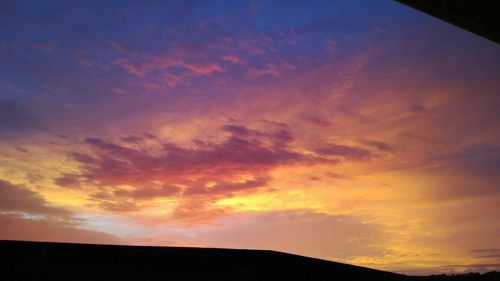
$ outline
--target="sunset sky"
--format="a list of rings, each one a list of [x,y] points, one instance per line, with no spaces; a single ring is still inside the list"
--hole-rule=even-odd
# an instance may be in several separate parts
[[[419,274],[500,270],[500,45],[392,1],[81,1],[6,1],[0,1],[0,239],[151,245],[271,249],[402,273]]]

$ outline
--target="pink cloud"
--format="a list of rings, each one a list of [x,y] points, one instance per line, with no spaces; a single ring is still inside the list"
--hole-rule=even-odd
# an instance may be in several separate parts
[[[131,74],[140,78],[144,78],[149,73],[156,71],[165,71],[172,67],[178,67],[186,69],[197,75],[209,75],[218,72],[223,72],[224,70],[222,66],[216,62],[205,59],[200,59],[196,61],[187,62],[178,57],[167,55],[153,55],[140,52],[115,41],[108,41],[111,46],[119,53],[126,56],[126,58],[115,59],[114,64],[125,70]],[[176,79],[164,72],[164,77],[166,77],[167,84],[172,86],[176,84],[181,77],[177,76]],[[178,48],[189,51],[199,51],[201,47],[196,45],[184,45],[180,47],[176,46]]]
[[[145,68],[141,63],[137,63],[129,61],[128,59],[122,58],[114,61],[114,64],[118,66],[124,70],[136,76],[141,78],[145,76],[147,70]]]
[[[183,62],[185,63],[179,63],[179,66],[185,67],[185,68],[190,70],[198,74],[208,75],[217,72],[223,72],[224,69],[219,64],[212,62],[205,62],[191,63],[187,63]]]
[[[184,201],[175,209],[173,214],[173,218],[188,224],[188,225],[192,225],[198,223],[202,223],[213,220],[227,214],[230,210],[228,208],[220,207],[216,207],[211,205],[209,201],[202,199],[193,199]]]
[[[260,76],[268,75],[272,76],[277,77],[280,75],[280,71],[277,69],[273,67],[269,68],[259,69],[255,68],[251,68],[247,71],[246,76],[250,78],[256,78]]]
[[[329,127],[331,124],[331,122],[327,120],[314,115],[308,114],[301,114],[300,117],[305,121],[321,127]]]
[[[140,203],[158,197],[176,197],[185,201],[179,207],[185,215],[191,200],[208,202],[205,207],[210,207],[212,202],[241,193],[254,192],[267,185],[269,171],[280,166],[297,165],[336,164],[337,160],[303,154],[292,151],[289,146],[293,143],[294,139],[290,132],[283,129],[267,132],[260,131],[237,125],[227,125],[222,127],[223,131],[229,134],[228,138],[219,143],[197,141],[195,148],[186,148],[170,143],[162,143],[162,154],[155,155],[133,148],[95,138],[89,138],[84,141],[92,150],[93,154],[74,153],[70,156],[81,164],[82,173],[74,176],[88,185],[102,187],[101,191],[92,195],[90,199],[106,209],[113,211],[133,211],[138,210]],[[119,187],[123,185],[133,186],[134,190],[124,190]],[[140,142],[140,138],[134,138],[134,141]],[[242,176],[247,179],[241,181]]]
[[[346,160],[357,161],[367,160],[371,158],[372,154],[369,150],[362,148],[343,145],[333,144],[327,144],[323,146],[314,150],[317,154],[328,156],[340,156],[346,159]]]
[[[112,89],[111,89],[113,93],[120,94],[125,94],[129,93],[128,91],[122,88],[118,87],[112,87]]]
[[[232,62],[230,63],[236,64],[240,63],[241,60],[239,56],[232,54],[228,54],[230,55],[225,55],[221,58],[225,61]]]
[[[32,46],[38,49],[42,50],[48,53],[52,53],[56,51],[58,48],[56,44],[49,42],[45,42],[41,43],[37,43]]]
[[[250,68],[245,75],[250,78],[253,79],[257,78],[260,76],[268,75],[276,77],[280,76],[284,71],[292,70],[295,69],[295,66],[288,62],[284,61],[276,64],[267,64],[263,67],[259,68]]]
[[[282,130],[270,133],[252,130],[245,127],[230,125],[222,128],[230,134],[229,138],[218,144],[198,142],[195,149],[184,148],[172,143],[163,143],[163,155],[156,156],[128,147],[94,138],[90,138],[85,141],[93,150],[96,156],[78,153],[73,153],[72,157],[83,164],[85,180],[100,185],[147,184],[156,181],[162,181],[182,184],[213,180],[220,181],[231,181],[246,173],[250,172],[257,176],[263,174],[271,168],[282,165],[328,162],[322,158],[303,155],[289,150],[288,145],[294,140],[289,132]]]

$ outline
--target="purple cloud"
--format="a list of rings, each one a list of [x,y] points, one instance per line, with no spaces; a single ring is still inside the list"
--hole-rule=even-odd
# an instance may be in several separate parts
[[[331,125],[331,122],[325,119],[320,118],[320,117],[308,114],[301,114],[300,117],[303,120],[309,123],[322,127],[327,127]]]
[[[188,200],[203,200],[210,202],[242,192],[253,192],[266,185],[269,180],[268,172],[280,166],[297,165],[335,164],[338,160],[331,160],[323,157],[306,155],[293,151],[290,147],[294,140],[290,132],[283,129],[264,132],[237,125],[225,125],[220,129],[230,135],[220,143],[194,141],[195,148],[187,148],[168,142],[161,143],[162,153],[154,155],[142,150],[95,138],[88,138],[84,141],[91,149],[93,153],[72,153],[70,156],[81,164],[81,175],[66,175],[56,181],[62,185],[73,184],[73,178],[92,186],[98,186],[102,189],[89,198],[104,208],[115,211],[121,210],[136,211],[140,202],[159,197],[178,197]],[[142,138],[129,136],[124,139],[128,143],[140,142]],[[192,203],[185,202],[179,207],[184,214]],[[130,186],[134,189],[122,189],[122,185]]]
[[[36,192],[30,190],[24,186],[13,184],[7,181],[0,179],[0,212],[18,212],[49,217],[69,218],[72,213],[64,209],[51,206],[45,199]]]
[[[365,140],[361,142],[368,146],[373,147],[381,151],[388,152],[392,152],[396,150],[395,147],[387,143],[379,141],[369,140]]]
[[[321,155],[332,156],[339,156],[343,157],[347,160],[355,161],[359,161],[368,160],[373,154],[368,150],[361,148],[343,145],[333,144],[328,144],[314,150],[317,153]]]

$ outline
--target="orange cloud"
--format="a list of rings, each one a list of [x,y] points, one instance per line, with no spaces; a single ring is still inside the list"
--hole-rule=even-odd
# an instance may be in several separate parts
[[[39,194],[20,185],[16,185],[4,180],[0,180],[0,222],[0,239],[13,240],[47,241],[93,243],[122,243],[118,237],[102,232],[82,228],[80,224],[82,221],[75,216],[75,213],[67,209],[53,206],[48,202]]]
[[[218,200],[243,193],[254,192],[268,185],[270,179],[269,171],[279,167],[301,165],[336,165],[340,160],[300,153],[292,149],[293,137],[289,131],[282,129],[268,132],[251,129],[240,125],[226,125],[221,128],[229,137],[219,143],[214,143],[194,140],[194,148],[186,148],[170,143],[161,143],[161,154],[152,154],[133,147],[143,141],[144,137],[128,136],[121,140],[127,142],[127,146],[94,138],[85,139],[85,143],[92,149],[92,153],[75,152],[70,156],[81,164],[81,174],[66,174],[54,181],[61,186],[72,188],[87,185],[99,187],[100,191],[92,194],[89,198],[107,210],[116,211],[136,211],[140,209],[140,204],[158,198],[180,198],[191,202],[179,204],[176,214],[180,217],[186,217],[187,210],[193,210],[193,202],[202,202],[200,206],[209,206]],[[353,158],[344,153],[345,159],[352,160]]]
[[[82,228],[75,224],[70,222],[47,219],[32,219],[26,218],[16,215],[6,215],[0,213],[0,225],[2,225],[0,232],[0,240],[15,240],[38,241],[63,242],[84,243],[111,244],[121,244],[124,242],[120,238],[103,232]]]

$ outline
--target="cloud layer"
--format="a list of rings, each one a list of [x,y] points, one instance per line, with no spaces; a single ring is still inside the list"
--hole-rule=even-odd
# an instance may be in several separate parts
[[[279,129],[268,132],[251,129],[244,126],[231,124],[222,126],[221,131],[228,136],[218,144],[194,139],[192,147],[184,147],[168,142],[159,142],[155,145],[160,148],[155,154],[138,148],[143,140],[139,137],[130,136],[121,139],[125,144],[115,143],[96,138],[87,138],[84,142],[90,149],[89,153],[77,152],[71,153],[70,157],[80,163],[82,171],[78,174],[65,174],[54,182],[64,188],[78,188],[85,185],[98,186],[100,190],[89,197],[103,208],[114,211],[135,211],[140,209],[140,203],[159,198],[178,198],[182,199],[173,216],[180,218],[187,218],[190,211],[194,212],[193,217],[199,218],[200,209],[209,208],[211,204],[220,199],[231,197],[242,193],[246,194],[256,192],[269,184],[271,171],[281,167],[321,165],[336,165],[340,160],[316,155],[296,152],[292,146],[294,139],[290,131]],[[349,160],[359,160],[359,152],[353,147],[339,154]],[[217,214],[220,210],[211,213]],[[361,151],[368,153],[367,149]]]
[[[392,1],[365,1],[364,5],[342,1],[277,1],[146,1],[140,2],[124,0],[102,5],[56,1],[44,5],[0,0],[0,238],[37,239],[142,244],[272,248],[388,270],[416,273],[495,269],[500,262],[495,250],[499,248],[500,225],[497,218],[500,210],[499,172],[500,47]]]
[[[76,217],[74,212],[64,208],[52,206],[39,194],[20,185],[16,185],[4,180],[0,180],[0,225],[2,225],[0,232],[0,239],[11,240],[46,241],[74,242],[85,243],[107,243],[114,244],[121,243],[120,238],[109,234],[98,231],[86,229],[81,226],[81,221]]]

